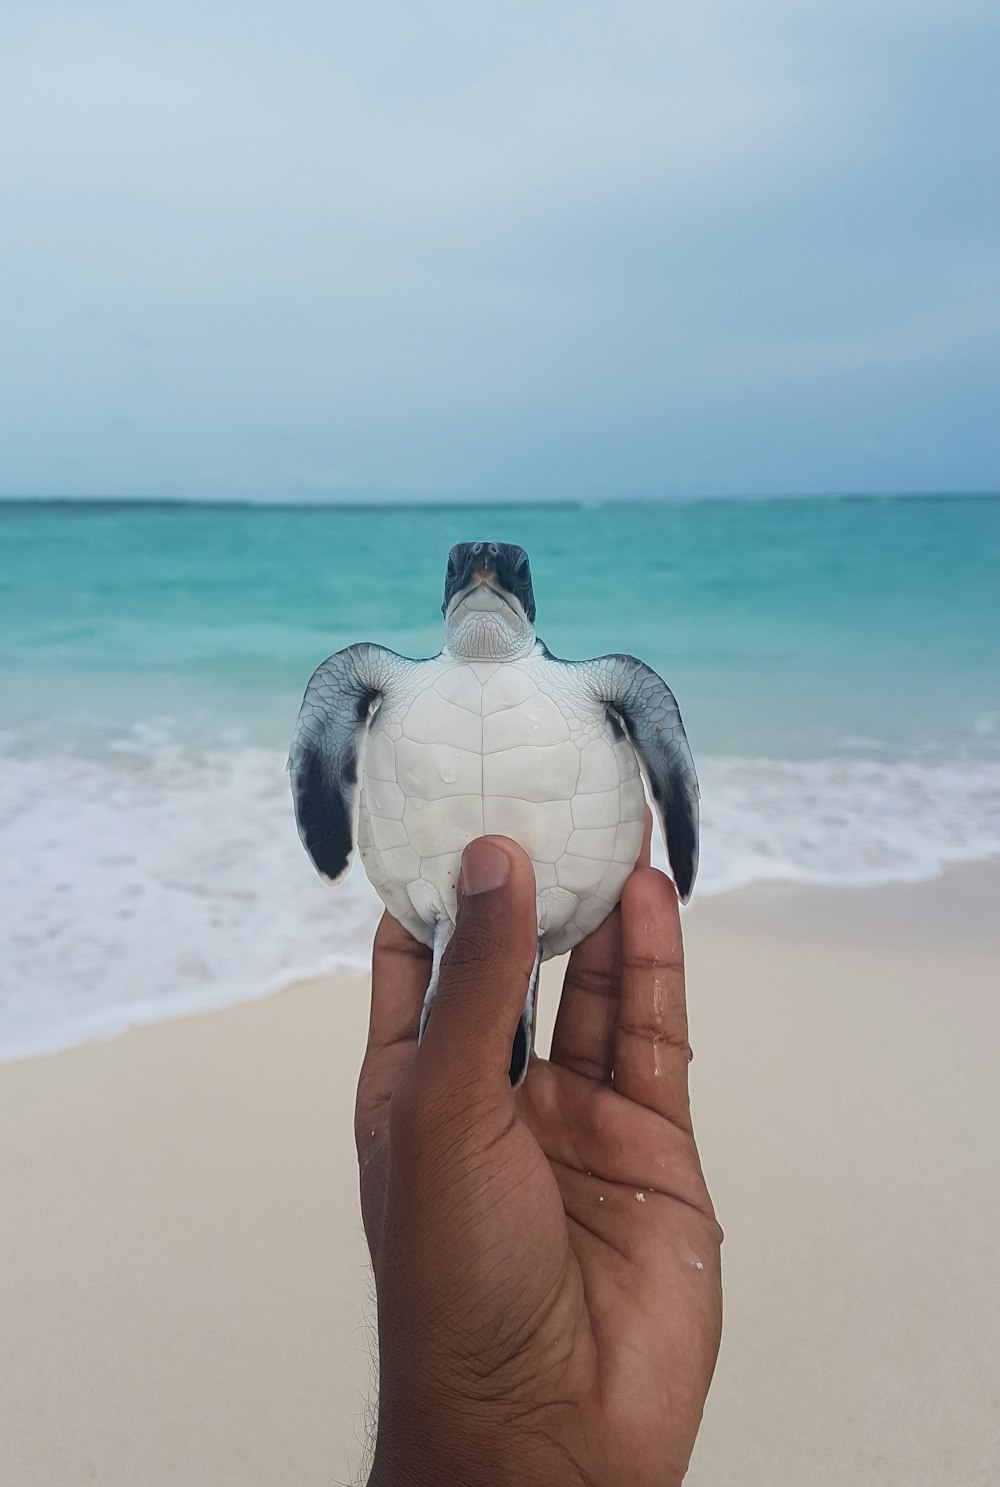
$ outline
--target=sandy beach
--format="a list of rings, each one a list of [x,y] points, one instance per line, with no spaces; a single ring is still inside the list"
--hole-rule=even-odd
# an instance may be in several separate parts
[[[686,918],[694,1110],[706,1170],[725,1231],[726,1328],[720,1363],[689,1482],[707,1487],[986,1487],[1000,1476],[1000,864],[953,869],[938,881],[865,890],[759,887],[697,902]],[[358,1480],[372,1410],[370,1279],[357,1202],[350,1115],[367,1014],[364,978],[337,977],[298,985],[269,999],[136,1030],[111,1041],[0,1067],[0,1479],[5,1487],[228,1487],[322,1487]],[[550,1026],[561,968],[547,967],[543,1005]]]

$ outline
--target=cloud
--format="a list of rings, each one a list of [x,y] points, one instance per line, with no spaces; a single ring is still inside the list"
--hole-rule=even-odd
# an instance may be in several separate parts
[[[77,197],[122,194],[198,209],[227,205],[429,221],[483,211],[496,217],[515,205],[543,213],[570,200],[620,196],[653,184],[658,192],[687,191],[749,166],[771,169],[776,156],[794,160],[803,135],[838,152],[843,133],[835,89],[804,72],[794,47],[693,6],[638,6],[619,12],[583,7],[577,11],[582,37],[567,24],[539,25],[536,14],[516,46],[502,27],[489,33],[498,50],[481,45],[469,59],[455,43],[455,10],[419,7],[422,25],[407,60],[425,85],[399,97],[380,39],[346,26],[323,54],[301,45],[269,49],[242,34],[206,36],[189,10],[190,26],[163,34],[128,21],[112,26],[99,9],[76,17],[42,11],[0,58],[0,181],[23,191],[65,190]],[[852,110],[856,119],[866,104],[856,88]],[[384,6],[397,26],[406,9]]]
[[[722,3],[568,3],[314,5],[98,3],[85,8],[19,3],[5,7],[0,44],[0,190],[6,203],[0,311],[0,443],[5,451],[4,489],[47,489],[69,469],[79,488],[286,489],[493,489],[536,472],[542,489],[561,494],[596,476],[645,492],[666,463],[682,484],[756,488],[777,476],[754,430],[778,430],[794,404],[799,464],[780,477],[807,488],[811,452],[826,461],[831,398],[857,423],[856,388],[878,401],[897,486],[917,469],[904,455],[945,365],[967,410],[970,367],[984,386],[994,374],[999,231],[994,153],[998,108],[988,60],[1000,27],[989,7],[967,0]],[[997,481],[996,441],[967,421],[952,456],[957,484]],[[709,458],[703,432],[714,417],[734,431]],[[847,457],[822,472],[823,488],[858,478]]]

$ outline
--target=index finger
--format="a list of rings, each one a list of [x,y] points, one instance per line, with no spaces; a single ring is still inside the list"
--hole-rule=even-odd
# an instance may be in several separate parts
[[[691,1130],[687,1071],[691,1056],[687,1023],[683,948],[678,903],[675,887],[665,875],[648,867],[633,872],[622,893],[622,971],[618,1016],[615,1029],[614,1088],[624,1096],[659,1113],[686,1132]]]
[[[374,941],[372,967],[372,995],[367,1046],[359,1079],[356,1109],[356,1135],[359,1153],[363,1152],[387,1112],[389,1100],[403,1072],[416,1053],[421,1007],[430,977],[432,955],[430,949],[416,940],[386,911],[381,919]]]

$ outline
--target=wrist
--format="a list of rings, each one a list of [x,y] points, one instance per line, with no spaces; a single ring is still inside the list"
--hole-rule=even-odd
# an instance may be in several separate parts
[[[444,1438],[444,1431],[436,1441],[432,1437],[437,1433],[432,1429],[388,1435],[380,1426],[367,1487],[503,1487],[502,1462],[481,1445],[476,1449],[460,1449],[454,1441]]]
[[[444,1465],[436,1453],[425,1453],[415,1448],[402,1451],[387,1451],[377,1446],[370,1474],[367,1480],[367,1487],[481,1487],[499,1487],[492,1477],[483,1477],[452,1458]]]
[[[385,1449],[378,1444],[366,1487],[537,1487],[596,1487],[597,1478],[578,1472],[562,1451],[545,1453],[541,1456],[512,1456],[504,1451],[487,1463],[480,1463],[447,1450],[425,1452],[416,1447],[401,1449]],[[683,1476],[656,1477],[663,1487],[682,1487]]]
[[[524,1464],[524,1459],[534,1457],[539,1446],[529,1431],[537,1412],[514,1409],[503,1397],[488,1397],[455,1369],[443,1380],[428,1359],[408,1360],[405,1367],[390,1347],[382,1348],[377,1431],[368,1487],[515,1487],[530,1487],[537,1477]],[[563,1487],[548,1471],[537,1478],[549,1487]]]
[[[535,1487],[593,1487],[591,1480],[575,1470],[567,1451],[552,1449],[552,1442],[544,1434],[534,1439],[522,1429],[515,1431],[496,1431],[494,1421],[482,1421],[482,1428],[454,1429],[454,1422],[437,1421],[428,1414],[414,1430],[384,1430],[381,1420],[367,1487]]]

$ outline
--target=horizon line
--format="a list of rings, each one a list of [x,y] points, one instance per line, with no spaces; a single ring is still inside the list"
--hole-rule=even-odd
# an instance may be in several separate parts
[[[259,510],[292,510],[447,509],[467,506],[488,507],[528,506],[542,508],[565,507],[574,509],[613,506],[675,505],[700,503],[880,501],[915,501],[1000,500],[1000,488],[989,490],[838,491],[789,493],[761,492],[651,496],[572,496],[535,499],[528,497],[466,497],[410,499],[395,497],[359,499],[287,499],[240,497],[73,495],[0,495],[0,508],[54,508],[63,509],[103,507],[131,510],[193,508]]]

